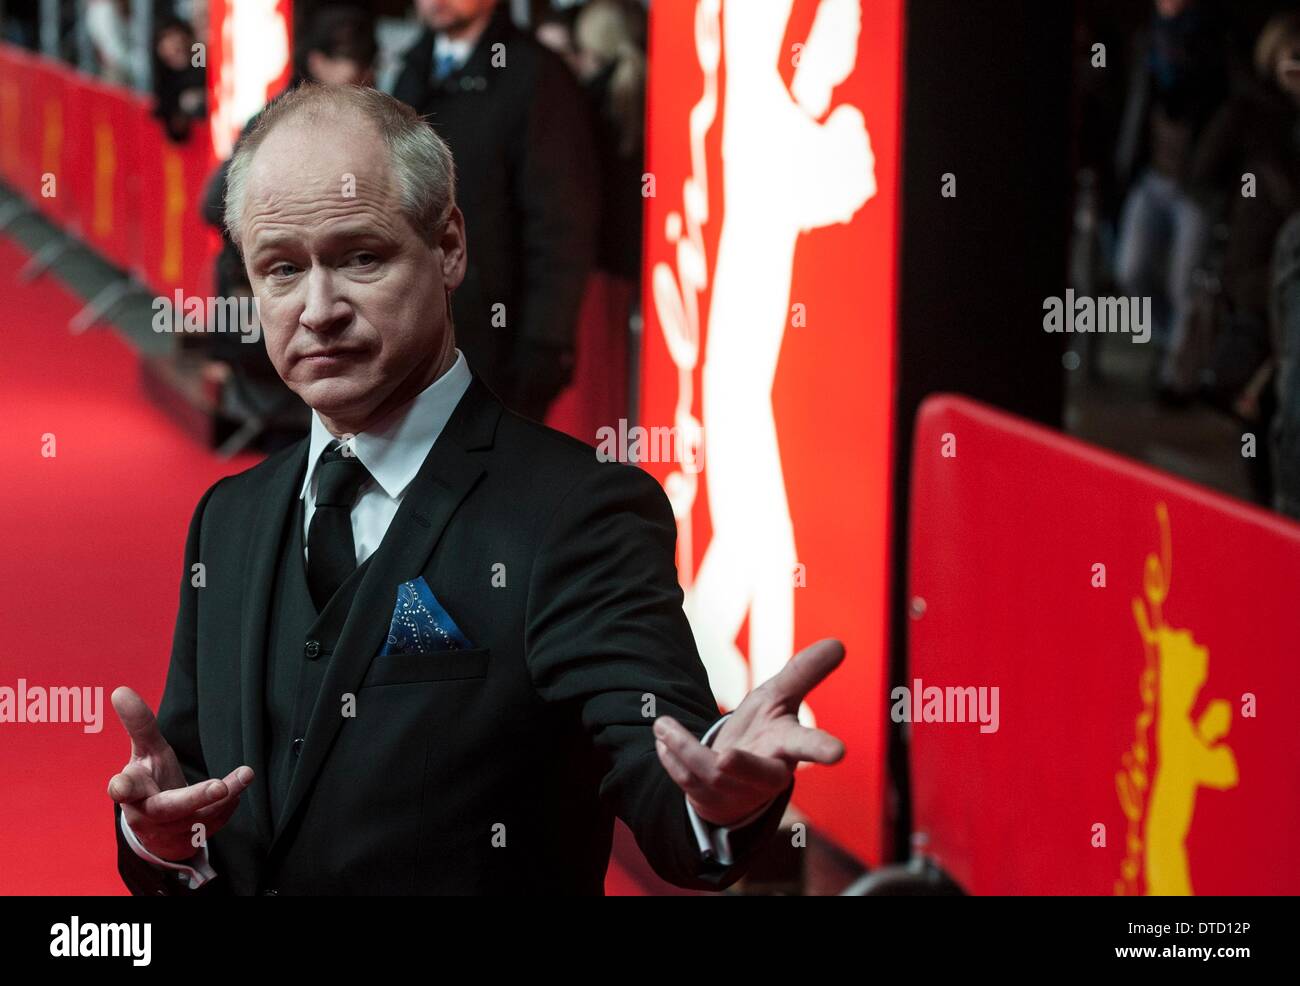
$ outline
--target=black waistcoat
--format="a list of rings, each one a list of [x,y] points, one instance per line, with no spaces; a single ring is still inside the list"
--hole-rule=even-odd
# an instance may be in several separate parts
[[[303,532],[303,504],[300,500],[281,547],[268,628],[266,674],[266,709],[267,762],[272,825],[277,825],[311,718],[319,701],[321,715],[343,715],[343,696],[320,696],[320,687],[370,558],[357,568],[332,597],[322,613],[318,613],[307,585]]]

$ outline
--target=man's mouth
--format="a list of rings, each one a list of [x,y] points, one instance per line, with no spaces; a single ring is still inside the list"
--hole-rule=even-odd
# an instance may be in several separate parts
[[[361,355],[361,350],[349,348],[331,348],[311,351],[298,357],[298,361],[308,366],[320,368],[329,368],[341,364],[349,359],[353,359]]]

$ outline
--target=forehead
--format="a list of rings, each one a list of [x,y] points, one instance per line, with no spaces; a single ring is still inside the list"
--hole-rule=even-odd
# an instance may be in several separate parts
[[[301,117],[285,121],[268,134],[255,153],[249,167],[244,211],[248,221],[286,210],[292,212],[314,204],[321,209],[358,210],[385,209],[396,206],[388,149],[376,129],[365,119],[350,113],[326,119]]]

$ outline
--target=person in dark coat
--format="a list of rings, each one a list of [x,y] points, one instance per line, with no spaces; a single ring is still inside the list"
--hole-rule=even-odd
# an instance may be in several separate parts
[[[1210,122],[1196,149],[1189,186],[1208,212],[1225,217],[1229,233],[1224,250],[1222,277],[1226,316],[1214,357],[1212,392],[1262,436],[1269,434],[1276,402],[1270,385],[1275,355],[1269,327],[1271,270],[1278,235],[1288,217],[1300,210],[1300,14],[1288,12],[1274,16],[1262,31],[1255,47],[1256,81],[1234,96]],[[1273,500],[1270,442],[1260,439],[1257,456],[1245,460],[1258,502],[1268,505]]]
[[[1273,259],[1270,298],[1270,324],[1277,367],[1272,400],[1276,407],[1270,435],[1274,509],[1300,523],[1300,212],[1295,212],[1279,231]]]
[[[595,254],[599,208],[599,179],[587,100],[564,62],[511,22],[507,8],[490,0],[418,0],[417,8],[426,28],[407,53],[393,95],[425,116],[456,154],[460,200],[472,249],[468,273],[452,299],[458,342],[490,388],[511,408],[538,421],[572,378],[579,308]]]
[[[277,373],[312,409],[311,431],[291,448],[207,489],[190,525],[173,647],[157,716],[133,688],[118,687],[111,698],[130,742],[129,759],[109,782],[119,874],[132,893],[151,896],[304,895],[602,895],[616,816],[625,822],[656,875],[681,887],[714,892],[734,885],[777,834],[801,762],[840,763],[847,750],[839,737],[797,721],[802,699],[844,661],[844,646],[834,639],[813,643],[722,716],[681,604],[672,504],[652,475],[504,409],[460,351],[445,299],[464,277],[468,250],[449,149],[413,110],[381,92],[352,86],[301,86],[271,106],[238,149],[230,171],[229,226],[245,254]],[[356,178],[350,208],[340,209],[339,174]],[[190,579],[200,558],[208,580],[201,590]]]
[[[645,142],[644,128],[646,72],[644,11],[635,0],[590,0],[576,18],[575,38],[577,69],[593,110],[602,183],[601,222],[596,266],[612,275],[637,284],[640,280]]]

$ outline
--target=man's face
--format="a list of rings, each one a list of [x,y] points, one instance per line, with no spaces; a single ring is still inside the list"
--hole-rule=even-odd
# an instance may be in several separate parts
[[[165,31],[159,38],[157,47],[158,55],[163,64],[174,71],[181,71],[189,66],[190,58],[190,51],[187,37],[183,31],[173,29]]]
[[[1276,78],[1278,86],[1294,99],[1300,99],[1300,43],[1293,41],[1280,50],[1276,66]]]
[[[329,422],[356,432],[419,393],[436,375],[451,342],[444,289],[459,286],[465,267],[463,221],[457,209],[434,247],[420,239],[401,211],[391,180],[388,150],[369,123],[348,112],[340,119],[327,122],[285,121],[266,138],[250,165],[240,240],[270,360],[286,384]]]
[[[417,7],[420,19],[434,31],[454,33],[462,29],[495,6],[496,0],[417,0]]]

